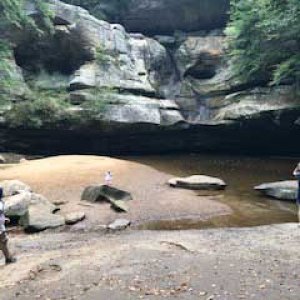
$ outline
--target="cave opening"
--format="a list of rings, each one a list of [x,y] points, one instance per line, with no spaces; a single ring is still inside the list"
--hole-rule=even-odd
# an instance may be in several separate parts
[[[194,78],[202,80],[205,79],[209,79],[213,78],[216,74],[217,69],[219,64],[221,63],[219,57],[212,55],[208,53],[200,54],[197,58],[197,62],[192,66],[185,72],[185,76],[191,76]]]
[[[28,36],[14,48],[14,54],[17,65],[22,68],[25,80],[41,72],[45,72],[51,74],[55,74],[57,73],[68,76],[72,75],[82,65],[87,61],[92,59],[92,56],[90,48],[84,46],[84,41],[76,36],[72,35],[68,32],[62,31],[56,31],[53,35],[49,35],[41,37],[33,36]]]

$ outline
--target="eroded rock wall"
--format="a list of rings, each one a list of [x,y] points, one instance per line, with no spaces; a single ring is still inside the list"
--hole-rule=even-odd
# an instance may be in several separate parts
[[[134,23],[140,31],[150,33],[143,25],[146,18],[154,18],[146,23],[152,25],[151,38],[139,33],[129,33],[122,25],[110,23],[97,19],[84,9],[55,0],[50,0],[50,6],[54,13],[54,34],[32,39],[28,33],[9,35],[14,41],[15,60],[12,56],[10,62],[14,76],[22,87],[18,91],[27,90],[28,77],[37,85],[49,90],[63,87],[67,91],[72,112],[81,113],[86,103],[103,101],[102,89],[110,89],[110,94],[104,115],[99,122],[94,122],[87,127],[75,122],[70,126],[57,131],[56,126],[37,129],[7,128],[3,118],[1,136],[3,149],[64,153],[77,152],[118,153],[146,153],[176,151],[220,150],[224,151],[280,153],[294,153],[294,141],[298,143],[300,131],[299,120],[300,116],[299,99],[293,86],[270,87],[264,82],[240,82],[233,78],[224,54],[225,38],[222,27],[226,19],[227,2],[219,3],[218,8],[215,2],[181,0],[175,6],[173,1],[140,1],[130,8],[135,13],[143,11],[144,17],[140,23]],[[214,12],[219,17],[214,20],[214,31],[209,25],[200,23],[214,17]],[[181,15],[185,6],[186,14],[191,17],[191,25],[187,24]],[[32,5],[28,7],[28,14],[38,16],[39,12]],[[182,27],[187,31],[166,35]],[[136,30],[118,16],[125,26],[131,30]],[[200,19],[204,6],[208,18]],[[44,72],[51,80],[44,80]],[[177,13],[178,18],[170,18]],[[199,17],[200,22],[194,21]]]

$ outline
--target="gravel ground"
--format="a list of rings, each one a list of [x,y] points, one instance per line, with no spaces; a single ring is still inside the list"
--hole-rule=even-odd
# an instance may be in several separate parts
[[[247,228],[177,231],[140,231],[130,230],[114,234],[104,234],[103,232],[67,233],[46,232],[29,236],[16,236],[11,239],[11,243],[18,255],[18,263],[10,266],[0,265],[0,300],[25,299],[72,299],[93,300],[174,299],[212,299],[233,300],[238,299],[299,300],[300,294],[300,226],[295,223],[286,224]]]

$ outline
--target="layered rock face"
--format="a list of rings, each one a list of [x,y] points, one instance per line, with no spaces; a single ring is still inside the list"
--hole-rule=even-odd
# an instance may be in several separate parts
[[[225,37],[222,28],[227,17],[228,1],[194,1],[190,0],[172,1],[130,1],[131,5],[125,8],[127,19],[114,15],[130,30],[151,33],[152,39],[139,33],[128,33],[123,26],[96,19],[84,9],[53,0],[49,4],[54,13],[54,34],[33,39],[27,32],[15,39],[14,58],[10,57],[11,73],[20,86],[15,102],[22,100],[22,94],[28,87],[29,81],[44,89],[53,90],[60,88],[67,89],[71,111],[80,114],[88,103],[105,103],[105,111],[101,119],[87,128],[75,122],[68,127],[32,129],[7,129],[3,119],[2,146],[6,148],[42,152],[93,152],[102,153],[147,152],[215,150],[247,152],[296,153],[295,138],[300,132],[298,120],[300,116],[299,99],[292,86],[267,87],[265,83],[242,83],[232,78],[230,67],[224,58]],[[40,14],[31,4],[28,8],[28,14],[36,17]],[[193,32],[177,32],[173,35],[164,35],[177,29],[198,30]],[[102,10],[109,9],[110,3],[103,1],[100,5]],[[155,15],[150,22],[144,21]],[[170,17],[177,14],[177,18]]]

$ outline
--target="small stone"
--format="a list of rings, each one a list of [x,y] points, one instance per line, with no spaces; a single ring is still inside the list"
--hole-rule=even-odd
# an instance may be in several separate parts
[[[126,229],[129,225],[130,226],[131,223],[132,222],[126,219],[118,219],[116,220],[112,223],[108,225],[108,229],[116,231],[117,230],[122,230]]]
[[[59,206],[67,204],[69,202],[66,200],[53,200],[52,203],[57,206]]]
[[[70,213],[66,215],[65,216],[65,223],[68,225],[72,225],[81,221],[84,219],[85,219],[85,213],[83,212],[74,212]]]

